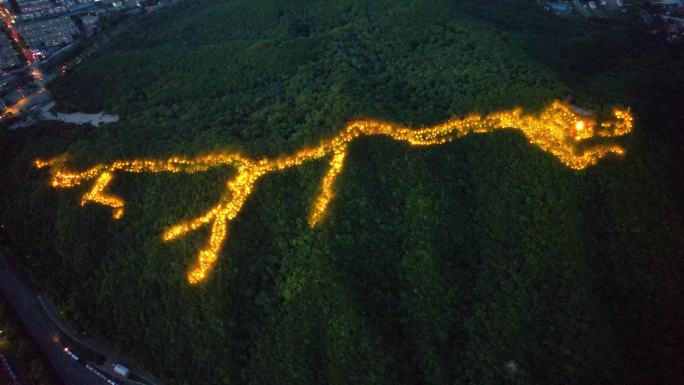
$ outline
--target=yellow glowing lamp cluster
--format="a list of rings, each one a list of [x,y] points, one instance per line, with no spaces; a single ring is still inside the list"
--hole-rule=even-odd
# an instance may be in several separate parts
[[[432,146],[450,142],[469,134],[490,132],[500,129],[518,129],[534,145],[552,154],[568,167],[579,170],[595,164],[607,154],[624,155],[624,149],[618,145],[586,140],[598,137],[615,137],[630,133],[634,120],[629,111],[616,108],[613,112],[615,119],[598,124],[595,120],[577,112],[570,106],[559,101],[554,101],[538,115],[524,115],[519,108],[490,114],[485,116],[475,115],[452,119],[434,126],[415,129],[394,123],[368,119],[352,121],[335,135],[322,141],[315,148],[305,148],[293,153],[273,158],[250,158],[234,153],[215,153],[194,158],[174,157],[164,160],[139,159],[116,161],[110,164],[100,164],[80,172],[69,171],[65,166],[65,158],[61,157],[47,161],[36,160],[36,167],[51,167],[51,185],[57,188],[75,187],[94,179],[93,187],[81,197],[81,206],[91,202],[111,207],[116,220],[124,215],[124,200],[106,192],[116,172],[141,173],[196,173],[219,167],[233,167],[238,173],[227,182],[225,191],[216,205],[196,218],[177,224],[167,229],[163,235],[165,241],[174,240],[202,227],[210,225],[210,236],[206,245],[199,251],[198,260],[186,277],[193,285],[205,279],[217,260],[226,239],[229,224],[240,212],[258,180],[264,175],[298,166],[306,162],[329,158],[329,167],[321,182],[320,191],[313,204],[308,221],[312,228],[321,223],[332,199],[335,181],[343,168],[349,144],[359,137],[381,135],[416,146]]]

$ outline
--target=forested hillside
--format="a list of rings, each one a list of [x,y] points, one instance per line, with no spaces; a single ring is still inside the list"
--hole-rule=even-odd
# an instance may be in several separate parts
[[[95,128],[43,122],[17,131],[0,130],[0,222],[4,239],[16,250],[15,263],[29,270],[32,279],[52,296],[73,324],[137,361],[169,385],[192,384],[607,384],[624,385],[681,384],[684,371],[684,280],[684,131],[684,50],[645,33],[631,17],[598,20],[550,17],[534,0],[325,1],[185,0],[146,18],[100,48],[51,87],[62,109],[121,114],[120,122]],[[313,231],[305,220],[326,164],[322,161],[263,178],[231,227],[230,238],[208,281],[189,287],[184,276],[207,236],[205,231],[168,244],[160,239],[165,228],[209,208],[221,193],[229,170],[189,175],[148,174],[119,176],[111,190],[127,200],[127,216],[113,222],[108,208],[78,205],[82,191],[51,189],[46,172],[33,168],[33,160],[65,154],[78,169],[120,158],[191,156],[218,150],[240,151],[251,156],[280,154],[326,138],[356,117],[370,117],[420,126],[471,113],[488,113],[517,106],[533,111],[569,95],[601,117],[616,106],[628,106],[637,119],[633,133],[620,141],[628,151],[624,157],[608,157],[587,171],[571,171],[551,155],[529,145],[517,131],[471,136],[440,147],[416,148],[377,137],[353,143],[326,222]]]

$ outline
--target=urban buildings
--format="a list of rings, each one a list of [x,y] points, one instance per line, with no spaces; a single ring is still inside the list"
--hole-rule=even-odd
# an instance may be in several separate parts
[[[29,13],[34,12],[53,7],[54,3],[49,0],[15,0],[18,6],[21,13]]]
[[[0,32],[0,65],[2,69],[7,69],[19,65],[20,61],[16,53],[16,52],[12,46],[10,41],[6,34]]]
[[[55,47],[67,44],[73,42],[73,36],[79,32],[78,28],[67,15],[58,17],[29,22],[18,25],[19,32],[30,49],[48,48]]]

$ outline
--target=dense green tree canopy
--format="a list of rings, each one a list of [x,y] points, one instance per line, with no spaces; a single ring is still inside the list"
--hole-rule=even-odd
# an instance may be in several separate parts
[[[682,277],[684,256],[683,149],[684,52],[640,31],[637,23],[627,17],[599,20],[550,17],[535,1],[320,1],[186,0],[142,19],[96,50],[52,87],[61,109],[121,114],[119,123],[92,128],[42,122],[24,130],[0,132],[0,216],[5,236],[17,251],[15,259],[57,301],[74,324],[126,354],[170,384],[679,384],[682,368]],[[421,126],[472,112],[484,113],[520,106],[532,111],[569,94],[600,116],[616,105],[629,106],[637,118],[635,132],[623,141],[629,153],[582,172],[573,171],[529,144],[515,131],[470,137],[438,148],[417,149],[376,137],[353,144],[329,216],[320,229],[310,230],[305,221],[324,167],[322,162],[264,178],[231,228],[230,240],[208,282],[189,287],[183,277],[206,236],[202,233],[171,243],[160,242],[164,228],[213,205],[230,170],[192,175],[126,175],[118,178],[112,190],[127,199],[127,216],[114,223],[107,208],[78,205],[79,191],[49,189],[46,173],[33,169],[32,160],[67,153],[78,168],[118,158],[199,154],[217,150],[238,150],[251,155],[282,153],[336,132],[349,120],[362,115]],[[504,367],[511,360],[519,366],[513,374]]]

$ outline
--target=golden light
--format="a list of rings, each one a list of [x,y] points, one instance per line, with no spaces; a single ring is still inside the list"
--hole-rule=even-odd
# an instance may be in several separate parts
[[[38,68],[34,68],[31,72],[31,74],[36,81],[42,81],[43,79],[43,74]]]
[[[308,219],[309,226],[314,227],[321,223],[334,196],[333,190],[336,178],[342,172],[349,144],[358,138],[365,136],[384,136],[415,146],[431,146],[447,143],[470,134],[482,134],[501,129],[519,129],[530,143],[551,154],[569,168],[580,170],[595,164],[608,154],[624,155],[624,149],[616,144],[597,144],[585,147],[584,140],[595,137],[596,121],[577,114],[565,103],[554,101],[538,115],[524,115],[519,108],[494,113],[484,116],[472,115],[462,118],[454,118],[434,126],[415,129],[394,123],[368,119],[352,121],[335,135],[322,141],[315,148],[304,148],[293,153],[271,158],[249,158],[236,153],[214,153],[194,158],[175,156],[165,160],[137,159],[116,161],[110,164],[100,164],[80,172],[72,172],[65,167],[66,159],[61,157],[46,161],[36,160],[35,164],[37,168],[51,167],[51,186],[58,188],[77,187],[87,181],[94,180],[92,187],[81,197],[81,206],[91,202],[113,208],[113,218],[118,219],[123,216],[125,203],[123,199],[105,192],[117,172],[140,173],[156,173],[160,172],[192,174],[219,167],[232,167],[238,172],[226,184],[226,189],[216,205],[196,218],[171,226],[162,234],[163,241],[171,241],[210,224],[210,235],[207,244],[199,251],[196,263],[186,277],[193,285],[205,279],[213,267],[223,247],[228,231],[228,225],[240,212],[258,180],[268,174],[295,167],[307,162],[329,157],[328,170],[323,178]],[[633,125],[633,118],[629,111],[614,109],[615,120],[602,122],[596,134],[602,137],[616,137],[629,133]]]

